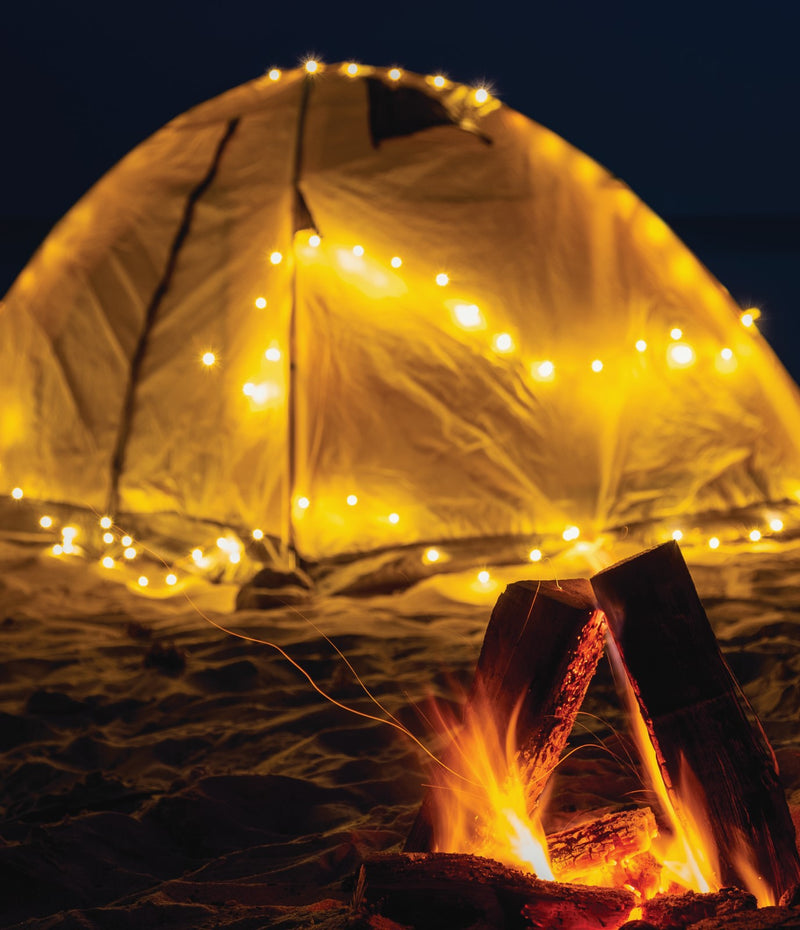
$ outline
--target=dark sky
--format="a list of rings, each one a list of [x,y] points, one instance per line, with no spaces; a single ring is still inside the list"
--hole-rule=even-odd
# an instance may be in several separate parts
[[[117,4],[109,0],[26,0],[4,8],[0,30],[3,132],[0,160],[4,182],[0,211],[0,292],[4,291],[48,228],[105,171],[136,144],[184,109],[259,75],[270,66],[292,67],[309,51],[330,62],[349,59],[429,73],[439,70],[467,84],[486,79],[504,102],[553,129],[620,176],[675,229],[740,301],[760,303],[765,314],[762,329],[796,376],[800,375],[800,322],[795,333],[800,271],[800,2],[790,0],[751,2],[570,2],[484,3],[316,2],[167,0]]]

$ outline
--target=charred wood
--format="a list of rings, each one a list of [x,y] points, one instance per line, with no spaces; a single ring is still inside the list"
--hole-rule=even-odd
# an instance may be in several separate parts
[[[770,748],[748,719],[737,685],[722,655],[677,544],[672,541],[605,570],[592,578],[592,586],[604,612],[655,748],[661,770],[679,813],[687,808],[684,760],[703,799],[703,805],[719,854],[721,878],[725,884],[743,885],[741,849],[748,850],[757,871],[778,896],[800,880],[800,866],[793,825]]]

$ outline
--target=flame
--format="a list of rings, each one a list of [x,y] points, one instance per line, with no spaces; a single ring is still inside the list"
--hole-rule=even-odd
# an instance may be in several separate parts
[[[449,769],[438,776],[434,796],[434,851],[468,853],[495,859],[507,865],[530,872],[542,879],[553,879],[544,834],[538,809],[529,812],[530,802],[524,778],[518,763],[514,738],[519,704],[512,715],[506,734],[500,734],[489,700],[479,686],[466,708],[462,725],[455,725],[439,713],[440,723],[451,740],[447,761]]]
[[[658,799],[661,810],[670,827],[670,834],[659,833],[654,842],[654,853],[662,865],[659,892],[674,891],[676,885],[681,889],[702,892],[717,891],[720,887],[717,849],[705,813],[705,793],[686,762],[682,759],[679,788],[677,794],[668,784],[650,733],[641,712],[618,649],[612,638],[608,636],[606,646],[618,687],[622,691],[637,747],[650,785]]]

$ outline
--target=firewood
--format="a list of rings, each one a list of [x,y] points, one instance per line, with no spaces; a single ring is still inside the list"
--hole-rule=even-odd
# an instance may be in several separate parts
[[[758,910],[742,912],[734,915],[708,918],[691,925],[686,930],[800,930],[800,909],[796,908],[778,907],[769,906]]]
[[[744,911],[754,911],[757,906],[754,896],[738,888],[726,887],[717,892],[703,893],[688,892],[674,895],[662,894],[644,902],[642,906],[642,919],[660,930],[682,930],[691,925],[710,917],[724,917],[728,920],[731,915]]]
[[[719,855],[722,884],[744,885],[740,857],[742,840],[751,853],[754,867],[778,896],[798,881],[800,866],[794,828],[771,752],[749,722],[733,675],[725,662],[677,544],[672,541],[605,570],[592,578],[592,587],[604,611],[653,742],[665,782],[675,798],[678,811],[687,809],[686,789],[681,784],[682,758],[701,789],[701,799]]]
[[[465,718],[480,700],[490,706],[499,732],[505,734],[516,708],[520,707],[516,727],[517,759],[524,777],[528,814],[535,810],[536,803],[565,746],[577,714],[604,647],[605,623],[601,611],[597,611],[591,587],[585,580],[560,582],[523,581],[509,585],[496,603],[489,622],[466,707]],[[433,828],[435,793],[447,788],[433,788],[425,798],[404,848],[409,851],[426,851],[436,848]],[[433,774],[439,786],[448,784],[437,773]],[[457,767],[457,761],[446,754],[447,761]]]
[[[606,889],[544,881],[517,870],[508,868],[493,860],[467,855],[440,853],[398,853],[369,859],[364,864],[366,903],[392,920],[418,928],[458,930],[476,925],[486,928],[560,928],[564,930],[591,930],[616,926],[622,923],[635,905],[634,895],[627,890]]]
[[[557,880],[570,881],[571,877],[594,870],[602,863],[621,860],[649,850],[653,837],[658,833],[655,818],[649,806],[610,813],[577,827],[547,835],[547,844],[552,868]]]

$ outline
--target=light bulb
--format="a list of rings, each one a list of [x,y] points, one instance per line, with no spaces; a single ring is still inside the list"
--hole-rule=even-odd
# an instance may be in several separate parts
[[[432,82],[434,86],[440,89],[444,87],[446,83],[446,79],[442,74],[438,74],[433,77]]]
[[[475,304],[467,304],[459,303],[453,307],[453,313],[459,325],[466,329],[477,329],[484,325],[484,320],[479,307]]]
[[[770,529],[774,532],[780,532],[784,527],[783,521],[778,518],[774,518],[769,521],[769,525]]]
[[[203,364],[209,367],[213,366],[216,361],[216,357],[214,353],[210,351],[206,351],[202,356],[202,360]]]
[[[562,534],[562,538],[566,541],[570,541],[574,540],[578,538],[580,534],[580,529],[576,526],[573,525],[568,527],[564,530]]]
[[[490,579],[490,575],[489,571],[485,570],[480,570],[477,576],[479,583],[484,584],[484,585],[488,583]]]
[[[149,583],[149,579],[145,576],[141,575],[138,579],[138,585],[142,587],[147,587]]]
[[[114,567],[115,563],[114,559],[110,556],[106,556],[102,558],[101,563],[105,568],[109,569]]]
[[[57,556],[62,554],[64,550],[63,551],[63,546],[59,544],[54,544],[51,550],[52,554]]]
[[[733,357],[733,351],[728,347],[726,347],[721,350],[720,354],[721,358],[725,361],[730,361]]]
[[[391,259],[390,263],[393,268],[397,269],[401,267],[403,263],[401,258],[399,256],[395,256]]]
[[[478,87],[474,92],[474,99],[477,104],[481,105],[487,101],[489,97],[489,91],[484,87]]]
[[[77,528],[70,526],[66,526],[61,529],[62,536],[65,542],[70,543],[74,540],[78,533]]]
[[[598,359],[594,359],[591,364],[591,368],[596,374],[602,371],[604,366],[602,361]]]
[[[678,327],[673,327],[670,332],[670,337],[674,340],[680,340],[683,335],[683,331]]]
[[[11,494],[12,498],[16,500],[20,500],[23,498],[24,494],[23,490],[19,487],[12,488]]]
[[[354,494],[349,494],[346,499],[348,506],[355,506],[358,502],[358,497]]]
[[[680,541],[683,537],[683,532],[679,529],[675,529],[672,534],[672,539],[676,541]]]
[[[358,75],[359,67],[355,62],[351,62],[347,63],[344,69],[347,75],[353,77]]]
[[[357,257],[362,257],[365,252],[364,247],[359,244],[354,246],[352,250],[353,254]]]
[[[391,80],[396,81],[400,79],[402,75],[402,71],[396,67],[389,70],[388,75]]]
[[[673,343],[668,350],[668,363],[671,368],[685,368],[691,366],[695,360],[695,353],[691,346],[686,343]]]
[[[283,258],[282,253],[278,251],[273,251],[269,257],[271,264],[276,265],[280,264]]]
[[[719,549],[720,543],[720,539],[714,536],[708,540],[708,546],[713,550]]]
[[[514,348],[514,342],[512,336],[507,333],[499,333],[494,336],[493,343],[494,348],[497,352],[504,353],[510,353]]]
[[[108,516],[104,516],[99,520],[99,525],[104,529],[110,529],[113,523],[112,519]]]
[[[273,68],[269,70],[268,75],[269,79],[273,81],[278,81],[281,76],[281,72],[278,68]]]
[[[740,318],[742,325],[748,328],[752,327],[754,325],[755,321],[759,319],[761,315],[760,309],[753,307],[747,309],[741,313]]]
[[[49,515],[45,515],[40,518],[39,523],[42,528],[47,529],[53,526],[53,519]]]
[[[759,530],[755,529],[749,533],[749,539],[754,542],[756,542],[760,540],[762,536],[761,532]]]
[[[396,525],[400,519],[399,514],[395,512],[391,512],[388,517],[389,522]]]
[[[555,366],[551,360],[541,360],[543,361],[534,362],[531,369],[531,373],[535,380],[540,381],[549,381],[554,378]]]
[[[120,540],[123,547],[130,547],[133,541],[131,536],[125,534]]]
[[[302,496],[297,499],[297,504],[298,508],[304,510],[309,508],[310,502],[309,498],[305,496]]]
[[[231,551],[228,556],[230,563],[235,564],[240,563],[241,559],[241,553],[237,550],[235,551]]]
[[[643,339],[639,339],[635,344],[636,350],[641,353],[645,352],[647,348],[647,342]]]
[[[257,541],[258,541],[264,538],[264,531],[259,528],[257,528],[252,531],[252,538]]]
[[[281,357],[281,352],[279,348],[272,346],[265,351],[265,358],[270,361],[275,362],[280,361]]]
[[[191,556],[193,560],[196,564],[201,565],[204,559],[203,551],[199,548],[194,548],[196,549],[192,550]]]
[[[124,549],[123,554],[126,559],[131,560],[135,558],[137,554],[137,550],[132,546],[128,546],[128,547]]]
[[[428,548],[425,552],[423,557],[425,561],[429,563],[433,563],[437,562],[440,558],[440,554],[438,550],[434,548]]]
[[[310,74],[314,74],[318,72],[319,68],[319,63],[316,59],[310,58],[304,62],[305,71]]]
[[[108,545],[114,542],[114,536],[112,532],[107,532],[103,534],[103,541]]]
[[[258,309],[262,309],[266,308],[267,304],[267,300],[262,296],[255,299],[255,305]]]
[[[539,562],[542,558],[542,552],[537,548],[533,548],[535,549],[530,550],[528,557],[530,561],[535,562]]]
[[[435,280],[437,285],[443,287],[448,285],[450,280],[448,274],[441,272],[436,275]]]
[[[319,247],[321,243],[321,237],[317,234],[312,234],[309,238],[308,243],[310,247],[315,248]]]
[[[165,576],[165,581],[168,586],[174,586],[177,582],[177,577],[174,573],[170,573]]]

